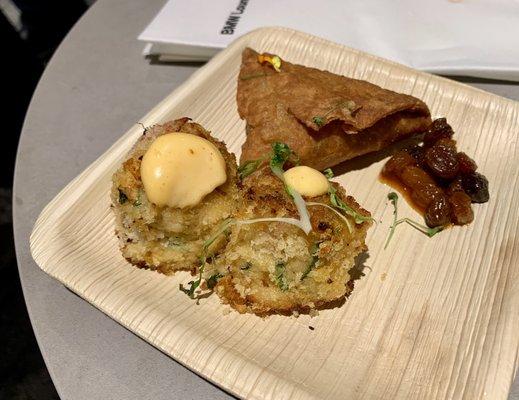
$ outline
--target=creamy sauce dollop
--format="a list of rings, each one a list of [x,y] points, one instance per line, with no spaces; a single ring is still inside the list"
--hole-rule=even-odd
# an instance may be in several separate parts
[[[215,145],[209,141],[198,136],[180,132],[159,136],[151,145],[143,157],[140,169],[144,189],[149,201],[159,206],[165,206],[181,208],[197,205],[204,197],[227,180],[225,160]]]
[[[285,182],[303,196],[314,197],[327,193],[329,187],[329,183],[326,177],[319,171],[307,166],[296,166],[284,172]]]

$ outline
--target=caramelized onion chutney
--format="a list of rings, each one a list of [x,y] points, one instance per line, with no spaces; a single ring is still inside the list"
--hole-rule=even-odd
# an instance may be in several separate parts
[[[489,201],[488,181],[485,176],[477,172],[477,164],[465,153],[457,151],[452,129],[444,117],[433,121],[425,133],[422,146],[414,146],[397,152],[385,165],[381,173],[381,180],[400,191],[417,211],[423,215],[428,226],[433,227],[452,225],[464,225],[473,221],[474,217],[471,203],[483,203]]]

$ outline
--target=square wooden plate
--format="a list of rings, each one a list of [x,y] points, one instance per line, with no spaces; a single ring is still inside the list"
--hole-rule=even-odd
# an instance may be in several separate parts
[[[109,196],[111,176],[143,129],[137,124],[125,134],[112,147],[66,187],[42,212],[31,235],[31,251],[39,267],[133,332],[193,370],[240,397],[259,399],[292,399],[315,398],[338,399],[505,399],[517,368],[519,344],[519,147],[519,103],[455,82],[415,70],[299,32],[280,28],[264,28],[243,36],[209,62],[138,122],[147,126],[188,115],[227,143],[231,151],[239,154],[244,138],[245,123],[238,118],[235,95],[242,50],[247,46],[277,54],[290,61],[373,82],[383,87],[422,98],[430,107],[434,116],[446,116],[455,130],[460,148],[474,158],[490,182],[491,200],[485,205],[475,205],[475,221],[470,226],[451,228],[430,239],[406,226],[399,227],[388,249],[383,250],[393,210],[386,197],[390,189],[376,180],[384,160],[335,178],[380,222],[370,230],[367,241],[369,252],[367,275],[357,281],[353,294],[342,307],[321,312],[316,318],[275,316],[264,319],[229,311],[214,295],[197,305],[178,289],[179,283],[190,280],[186,272],[170,277],[132,267],[122,258],[117,245]],[[401,201],[399,213],[416,218],[414,211]]]

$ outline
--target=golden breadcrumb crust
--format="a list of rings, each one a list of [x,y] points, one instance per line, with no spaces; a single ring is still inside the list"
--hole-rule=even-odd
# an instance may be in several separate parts
[[[235,211],[238,198],[236,157],[227,151],[225,144],[213,138],[208,131],[198,124],[191,122],[189,118],[181,118],[161,125],[157,125],[146,129],[122,165],[114,174],[111,197],[116,219],[116,233],[120,240],[121,251],[127,260],[138,267],[153,269],[166,274],[170,274],[178,270],[190,270],[198,266],[203,244],[215,228]],[[227,181],[205,197],[197,206],[185,208],[159,207],[149,202],[143,187],[140,174],[141,159],[153,141],[162,134],[183,132],[199,136],[212,142],[222,154],[226,163]],[[221,240],[211,248],[216,252],[224,244],[225,240]]]
[[[344,299],[352,288],[348,271],[354,266],[354,258],[367,248],[365,244],[366,231],[372,223],[368,221],[356,225],[352,217],[347,217],[354,229],[350,232],[345,222],[333,211],[321,206],[308,206],[313,230],[307,235],[298,227],[280,222],[263,222],[247,225],[237,225],[232,228],[226,248],[206,272],[207,276],[218,273],[224,277],[217,282],[216,291],[222,300],[240,312],[252,312],[259,315],[308,311],[315,308],[321,308]],[[235,218],[241,220],[269,217],[299,217],[293,201],[285,191],[282,182],[265,166],[243,180],[241,191],[241,203]],[[352,197],[347,196],[340,185],[332,183],[341,199],[350,207],[363,216],[370,216],[369,212],[361,208]],[[330,205],[329,194],[305,200]]]
[[[204,255],[204,242],[214,237],[231,218],[236,222],[220,235],[210,247],[204,274],[206,281],[212,276],[216,285],[214,289],[223,302],[228,304],[241,313],[249,312],[261,315],[280,313],[304,312],[340,304],[353,288],[353,280],[348,272],[354,265],[354,257],[366,250],[365,239],[371,220],[356,224],[352,217],[347,216],[351,229],[337,213],[325,207],[308,205],[312,230],[307,236],[299,227],[281,222],[263,222],[241,225],[239,221],[277,217],[299,219],[299,214],[292,198],[286,193],[282,181],[273,174],[266,164],[241,181],[238,177],[235,157],[227,151],[225,144],[216,140],[202,127],[183,118],[146,129],[122,165],[114,174],[111,196],[116,219],[116,231],[124,257],[134,265],[168,274],[181,270],[199,271],[200,257]],[[183,132],[200,136],[214,143],[223,155],[227,166],[227,181],[205,197],[199,205],[188,208],[159,207],[149,202],[144,191],[140,175],[140,165],[142,157],[153,141],[161,134]],[[361,208],[352,197],[348,196],[340,185],[332,183],[338,197],[360,215],[370,217],[370,213]],[[331,206],[329,193],[304,200]]]

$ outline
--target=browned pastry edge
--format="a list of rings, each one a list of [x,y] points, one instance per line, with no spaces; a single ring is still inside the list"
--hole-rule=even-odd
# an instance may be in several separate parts
[[[269,152],[271,144],[277,141],[287,143],[299,156],[303,164],[319,169],[327,168],[354,157],[383,149],[391,144],[424,130],[431,122],[430,113],[424,102],[412,96],[391,91],[370,83],[283,61],[280,72],[276,72],[269,64],[260,64],[257,59],[258,53],[248,48],[242,53],[242,64],[238,80],[237,100],[239,116],[247,121],[247,138],[242,148],[241,163],[258,158]],[[326,116],[324,124],[320,127],[314,122],[315,116]],[[354,102],[354,108],[336,106],[345,100]]]

